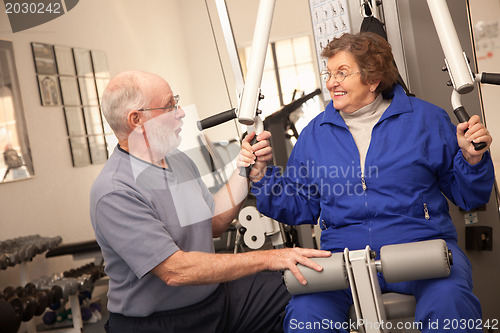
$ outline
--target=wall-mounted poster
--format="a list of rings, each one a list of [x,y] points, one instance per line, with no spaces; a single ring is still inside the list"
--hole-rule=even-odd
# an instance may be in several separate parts
[[[54,54],[54,50],[52,45],[40,43],[31,43],[35,65],[36,73],[39,74],[57,74],[56,65]]]
[[[85,121],[87,132],[89,135],[96,134],[103,134],[103,127],[102,123],[100,110],[99,107],[84,107],[84,113]]]
[[[88,142],[86,136],[79,137],[75,136],[69,138],[73,164],[74,167],[80,167],[85,166],[91,164]]]
[[[107,159],[107,151],[105,139],[103,135],[89,135],[88,139],[89,143],[91,158],[92,163],[95,164],[104,163]]]
[[[73,136],[85,136],[86,132],[84,119],[81,107],[65,107],[64,110],[68,136],[72,137]]]
[[[320,72],[326,69],[326,60],[320,56],[324,47],[335,37],[340,37],[342,34],[351,32],[349,14],[347,6],[347,0],[309,0],[316,50],[319,67]],[[325,83],[322,82],[323,100],[330,100],[329,90],[326,87]]]
[[[87,49],[77,48],[73,48],[74,58],[75,60],[77,76],[82,76],[93,77],[94,75],[92,66],[92,62],[90,52],[91,51]]]
[[[79,91],[77,82],[76,77],[71,77],[59,76],[60,83],[63,103],[66,106],[72,106],[81,105]]]
[[[71,47],[55,45],[54,48],[55,55],[57,67],[57,71],[59,75],[63,75],[74,76],[76,75],[74,59],[72,49]]]
[[[60,95],[59,91],[60,91],[58,79],[56,75],[37,75],[39,89],[41,100],[41,104],[44,106],[56,106],[61,105]]]
[[[79,85],[81,98],[82,102],[82,105],[89,106],[98,106],[99,104],[96,87],[95,83],[94,78],[88,77],[78,77],[78,81]]]
[[[97,78],[108,78],[109,76],[109,71],[108,67],[106,53],[103,51],[93,50],[91,51],[92,65],[93,63],[94,76]]]

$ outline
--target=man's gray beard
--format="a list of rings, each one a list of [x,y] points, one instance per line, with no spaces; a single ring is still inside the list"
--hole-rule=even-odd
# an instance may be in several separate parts
[[[181,136],[176,136],[175,132],[171,128],[167,128],[154,118],[145,123],[146,134],[149,144],[150,148],[155,159],[163,159],[166,155],[170,153],[179,146],[181,142]]]

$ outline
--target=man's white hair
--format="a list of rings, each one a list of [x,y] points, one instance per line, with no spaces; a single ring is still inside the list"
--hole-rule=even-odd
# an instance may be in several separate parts
[[[126,139],[130,131],[127,125],[127,114],[132,110],[143,108],[148,106],[150,102],[148,95],[145,93],[144,88],[151,77],[158,77],[154,74],[140,71],[127,71],[118,74],[109,82],[103,94],[102,103],[102,111],[108,123],[118,139],[122,141]]]

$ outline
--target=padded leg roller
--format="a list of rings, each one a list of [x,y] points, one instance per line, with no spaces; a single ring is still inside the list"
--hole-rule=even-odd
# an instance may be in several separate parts
[[[451,254],[444,240],[439,239],[412,243],[389,245],[383,246],[380,251],[381,264],[384,277],[387,282],[392,283],[405,281],[447,277],[450,273],[450,266],[452,263]]]
[[[323,271],[319,272],[299,264],[297,266],[307,281],[307,285],[302,285],[289,270],[286,270],[283,275],[285,283],[290,294],[299,294],[314,293],[328,291],[347,289],[349,285],[348,279],[343,257],[343,253],[332,253],[331,257],[325,258],[309,258],[321,266],[323,266]]]

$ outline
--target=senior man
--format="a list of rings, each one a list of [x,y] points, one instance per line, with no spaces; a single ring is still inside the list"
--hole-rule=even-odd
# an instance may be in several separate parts
[[[184,332],[282,332],[282,316],[289,297],[278,270],[290,269],[301,283],[307,283],[295,264],[300,263],[318,271],[323,269],[308,258],[315,256],[326,257],[331,252],[309,249],[291,248],[233,254],[214,254],[213,237],[219,236],[230,224],[238,212],[248,192],[248,179],[235,172],[224,187],[213,196],[201,180],[199,172],[192,160],[177,149],[180,143],[184,111],[179,105],[179,98],[164,79],[155,74],[138,71],[128,71],[116,75],[109,83],[103,95],[103,113],[118,139],[118,144],[92,187],[90,206],[92,224],[106,264],[106,273],[109,277],[108,306],[110,317],[106,326],[107,332]],[[270,134],[264,131],[253,148],[256,164],[266,163],[272,156],[268,141]],[[248,143],[253,135],[243,139]]]

